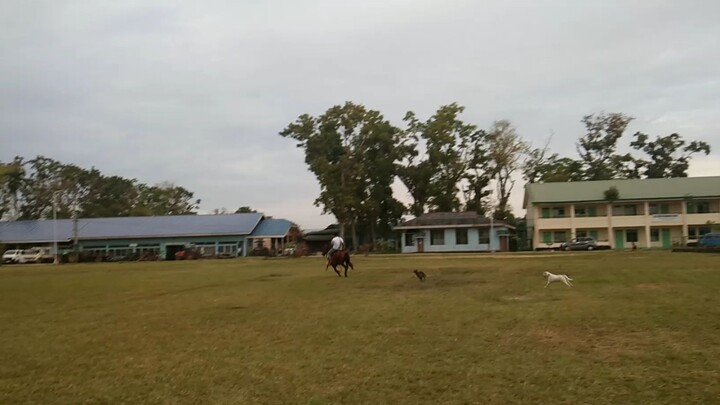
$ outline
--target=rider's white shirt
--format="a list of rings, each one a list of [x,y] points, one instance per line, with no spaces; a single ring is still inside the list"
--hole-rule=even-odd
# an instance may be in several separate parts
[[[344,243],[343,239],[341,237],[337,236],[333,238],[331,242],[332,246],[333,249],[338,250],[339,250]]]

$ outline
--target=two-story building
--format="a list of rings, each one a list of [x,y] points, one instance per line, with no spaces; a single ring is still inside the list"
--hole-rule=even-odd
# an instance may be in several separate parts
[[[590,236],[595,238],[599,244],[618,249],[631,247],[633,243],[640,248],[668,248],[694,242],[702,235],[711,231],[713,226],[720,226],[720,176],[708,177],[651,179],[639,179],[527,184],[525,188],[524,206],[527,211],[527,225],[534,249],[556,249],[563,242],[575,237]],[[617,195],[607,191],[613,188],[617,189]]]

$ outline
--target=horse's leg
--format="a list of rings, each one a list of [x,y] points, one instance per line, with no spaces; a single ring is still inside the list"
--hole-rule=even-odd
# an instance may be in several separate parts
[[[341,277],[341,273],[337,270],[336,265],[333,264],[332,267],[335,272],[338,276],[339,277]]]
[[[344,273],[345,277],[348,277],[348,266],[344,264],[343,265],[344,269]]]

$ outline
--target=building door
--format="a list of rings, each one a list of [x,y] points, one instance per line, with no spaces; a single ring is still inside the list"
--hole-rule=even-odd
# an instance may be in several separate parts
[[[422,238],[417,238],[417,252],[419,253],[423,253],[424,251],[424,239]]]
[[[670,229],[665,228],[663,229],[662,230],[662,244],[663,248],[668,248],[672,247],[671,237],[671,233]]]
[[[500,251],[505,252],[509,251],[509,238],[505,235],[501,235],[499,239],[500,241]]]
[[[625,232],[622,230],[615,230],[615,249],[624,249],[624,244]]]

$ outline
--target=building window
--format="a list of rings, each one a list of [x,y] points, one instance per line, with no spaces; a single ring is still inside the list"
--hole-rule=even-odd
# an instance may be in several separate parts
[[[597,240],[598,233],[597,230],[576,230],[576,232],[575,236],[579,238],[582,237],[591,237]]]
[[[710,213],[710,203],[707,201],[691,201],[687,203],[687,214],[693,214],[697,213],[699,214],[706,213]]]
[[[688,227],[688,238],[691,239],[698,239],[703,235],[711,232],[712,228],[708,226],[695,226],[693,227]]]
[[[626,231],[626,241],[629,242],[638,242],[638,231],[633,229],[629,229],[627,230]]]
[[[580,207],[575,207],[575,216],[578,217],[596,217],[597,215],[597,207],[593,206],[578,206]]]
[[[553,232],[553,241],[556,243],[561,243],[566,241],[567,240],[565,231],[557,231]]]
[[[414,235],[415,234],[407,232],[409,233],[405,233],[405,246],[414,246]]]
[[[650,232],[650,238],[651,242],[659,242],[660,240],[660,230],[658,229],[651,229]]]
[[[550,244],[552,243],[552,233],[547,231],[544,231],[543,234],[543,243]]]
[[[488,244],[490,243],[489,232],[488,230],[484,229],[480,229],[478,230],[479,244]]]
[[[550,218],[550,208],[549,208],[545,207],[547,208],[542,208],[542,218]]]
[[[444,236],[445,230],[443,229],[439,229],[441,230],[432,230],[431,233],[431,245],[443,245],[445,244],[444,240]]]
[[[670,210],[669,208],[669,204],[663,203],[652,203],[650,204],[649,205],[649,210],[648,214],[650,215],[663,214],[668,214]]]
[[[565,208],[563,207],[553,207],[552,212],[553,219],[554,218],[564,218],[565,216]]]
[[[637,205],[618,205],[613,207],[613,215],[616,216],[632,216],[637,215]]]
[[[459,245],[467,245],[468,243],[468,232],[467,228],[464,228],[460,229],[456,229],[456,244]]]

